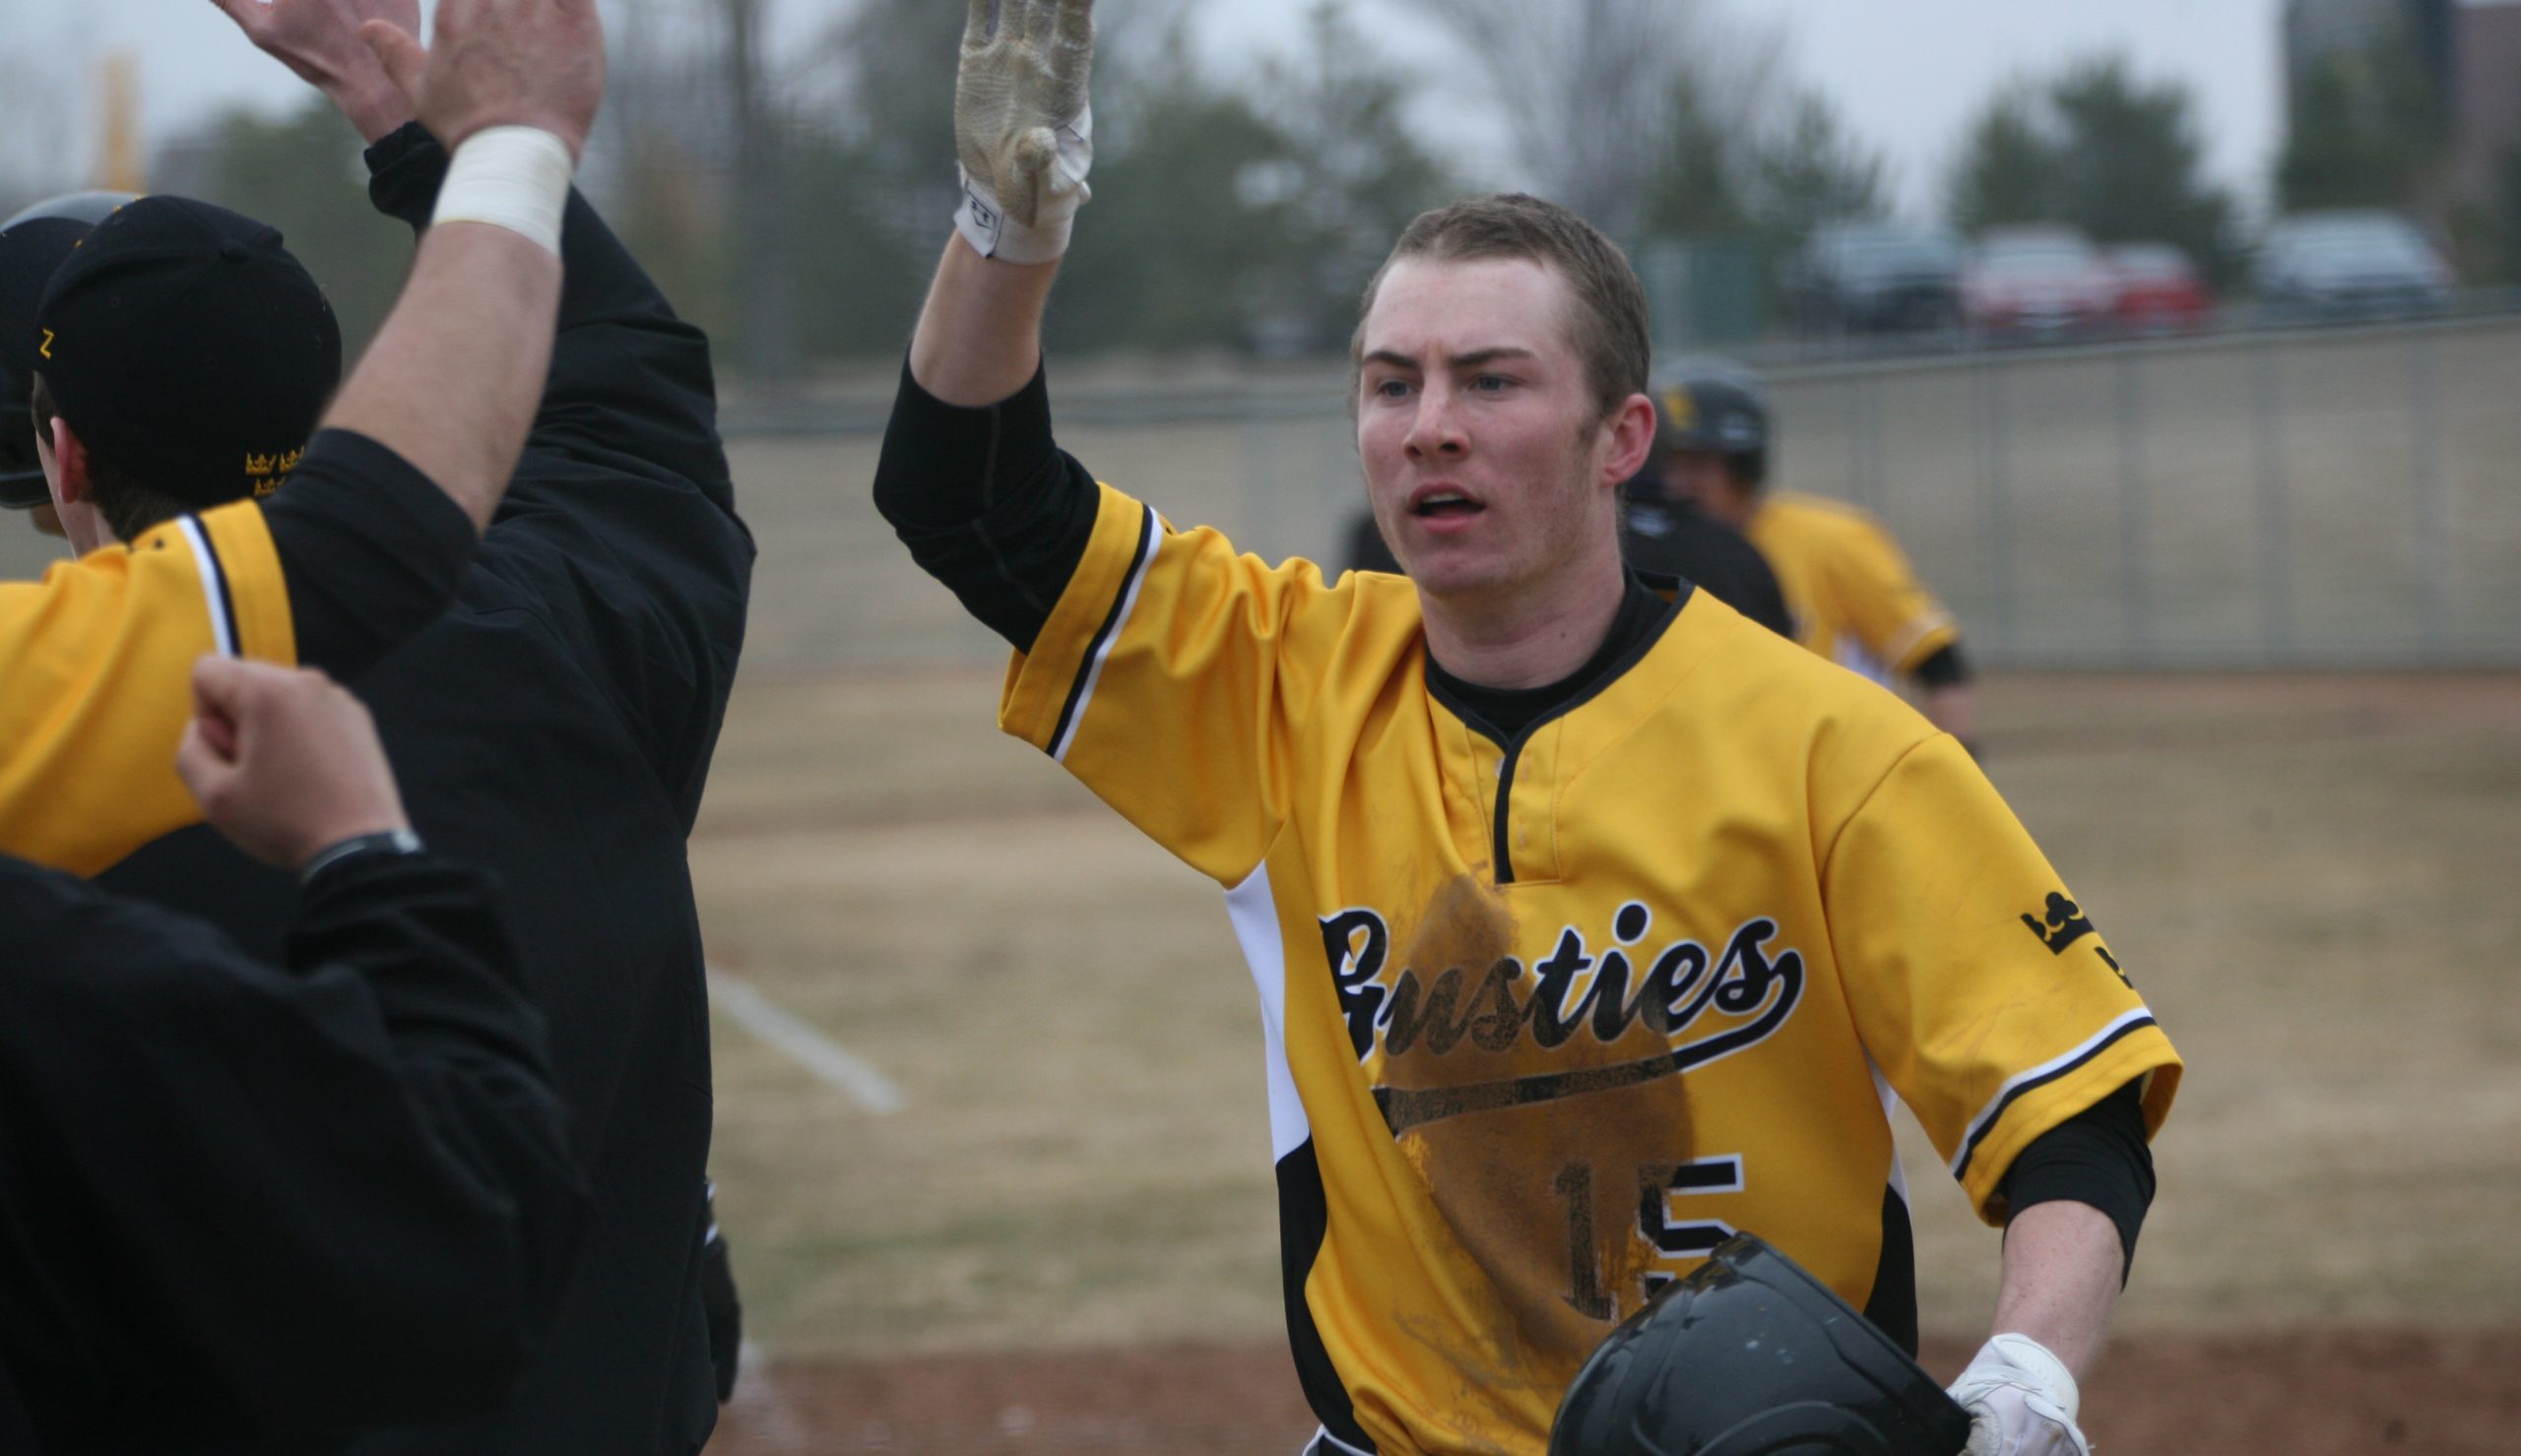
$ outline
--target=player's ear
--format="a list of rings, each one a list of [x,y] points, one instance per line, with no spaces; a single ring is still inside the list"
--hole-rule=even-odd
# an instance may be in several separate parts
[[[53,468],[48,478],[57,505],[74,504],[87,498],[94,485],[89,452],[66,419],[56,413],[49,421],[45,433],[49,438],[39,438],[39,444],[46,445]]]
[[[1597,484],[1613,488],[1632,478],[1645,465],[1656,434],[1656,413],[1652,402],[1643,394],[1632,394],[1621,403],[1603,424],[1609,446]]]

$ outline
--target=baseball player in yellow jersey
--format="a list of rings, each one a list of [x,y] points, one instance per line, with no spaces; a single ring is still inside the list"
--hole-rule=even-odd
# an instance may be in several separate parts
[[[1703,365],[1685,369],[1652,389],[1663,426],[1653,464],[1669,496],[1688,501],[1745,534],[1767,558],[1784,589],[1799,640],[1815,652],[1885,685],[1913,679],[1928,720],[1968,743],[1974,737],[1974,702],[1954,617],[1918,580],[1902,550],[1879,520],[1846,503],[1774,489],[1767,484],[1772,416],[1753,377],[1738,370]]]
[[[1907,1200],[1888,1122],[1894,1098],[1911,1106],[1975,1208],[2010,1228],[1994,1336],[1954,1389],[1983,1452],[2079,1451],[2074,1373],[2098,1350],[2152,1185],[2144,1141],[2169,1109],[2180,1062],[2071,894],[1959,745],[1891,697],[1692,590],[1655,594],[1620,565],[1616,490],[1643,463],[1654,430],[1643,291],[1619,251],[1574,215],[1527,197],[1481,198],[1418,219],[1375,280],[1355,340],[1357,430],[1369,500],[1408,578],[1260,563],[1209,530],[1179,530],[1056,448],[1038,329],[1086,178],[1088,0],[977,0],[965,40],[956,119],[966,197],[916,333],[874,485],[877,502],[917,559],[1014,646],[1000,718],[1220,888],[1261,1001],[1291,1342],[1325,1453],[1541,1453],[1565,1384],[1612,1323],[1736,1230],[1786,1251],[1907,1346],[1916,1338]]]
[[[601,32],[581,0],[521,0],[439,16],[440,47],[426,54],[408,33],[377,24],[368,39],[451,149],[474,148],[469,183],[446,187],[434,226],[420,246],[399,305],[328,410],[286,493],[192,515],[49,571],[40,583],[0,585],[0,854],[90,872],[197,815],[171,765],[191,705],[190,665],[206,652],[310,664],[347,677],[441,609],[507,483],[546,375],[559,291],[558,217],[603,86]],[[0,352],[38,389],[37,457],[54,492],[88,469],[89,446],[40,401],[114,388],[134,359],[220,371],[167,342],[162,303],[194,297],[208,277],[256,270],[263,242],[195,205],[151,197],[110,217],[44,287],[32,332],[0,342]],[[203,346],[252,348],[254,330],[194,336]],[[150,403],[175,412],[201,402],[169,399]]]

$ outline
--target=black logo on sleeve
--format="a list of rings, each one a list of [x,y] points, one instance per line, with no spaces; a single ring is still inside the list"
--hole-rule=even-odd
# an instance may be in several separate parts
[[[2082,938],[2095,933],[2095,926],[2076,903],[2060,892],[2047,895],[2043,918],[2026,914],[2019,918],[2053,955],[2059,955]],[[2107,966],[2124,980],[2126,974],[2104,946],[2096,945],[2096,951]]]

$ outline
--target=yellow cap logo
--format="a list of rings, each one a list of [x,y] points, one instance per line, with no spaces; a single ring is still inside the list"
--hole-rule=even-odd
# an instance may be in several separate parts
[[[43,340],[39,347],[39,355],[48,360],[52,358],[51,347],[55,338],[54,332],[48,329],[43,331]]]
[[[1696,411],[1694,399],[1686,389],[1676,385],[1666,388],[1662,397],[1664,412],[1670,428],[1676,431],[1687,431],[1694,427]]]
[[[269,495],[279,488],[302,460],[303,447],[280,455],[263,455],[248,453],[245,457],[244,472],[253,482],[253,492],[257,497]]]

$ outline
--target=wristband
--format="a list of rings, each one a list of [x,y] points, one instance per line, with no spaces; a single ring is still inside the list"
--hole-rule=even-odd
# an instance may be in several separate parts
[[[405,856],[422,854],[424,847],[417,834],[407,828],[353,836],[316,852],[299,870],[300,886],[311,885],[322,872],[335,865],[363,855],[384,854]]]
[[[434,206],[431,222],[472,222],[503,227],[527,237],[557,255],[574,163],[565,144],[553,133],[537,128],[511,125],[486,128],[467,138],[453,154]]]

